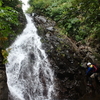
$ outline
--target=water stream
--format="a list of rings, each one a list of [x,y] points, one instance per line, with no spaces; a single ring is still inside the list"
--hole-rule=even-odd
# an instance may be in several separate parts
[[[25,14],[27,20],[27,24],[25,29],[23,30],[22,34],[17,37],[15,41],[8,49],[10,49],[8,58],[8,62],[6,65],[7,81],[9,92],[9,100],[53,100],[54,88],[54,74],[51,68],[50,69],[50,64],[47,58],[47,56],[45,52],[42,47],[42,45],[40,41],[41,38],[37,35],[37,31],[36,27],[35,27],[31,17],[27,14]],[[25,3],[23,6],[24,13],[25,11],[26,10],[28,6],[29,7],[26,1],[29,1],[27,0],[23,0],[24,4]]]

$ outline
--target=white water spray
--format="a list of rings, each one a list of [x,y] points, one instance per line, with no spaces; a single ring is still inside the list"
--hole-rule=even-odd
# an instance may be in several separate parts
[[[6,65],[7,81],[9,92],[9,100],[53,100],[54,86],[53,72],[50,67],[50,63],[48,61],[47,56],[45,52],[42,48],[42,45],[40,41],[41,38],[37,35],[37,30],[34,25],[32,21],[32,19],[29,15],[25,14],[27,20],[27,24],[25,29],[23,31],[21,35],[19,35],[15,41],[8,49],[10,48],[11,49],[9,53],[8,59],[8,63]],[[25,9],[30,6],[27,6],[26,2],[25,3],[24,7],[23,5],[23,10],[27,10]],[[24,2],[25,0],[24,0],[22,1]]]

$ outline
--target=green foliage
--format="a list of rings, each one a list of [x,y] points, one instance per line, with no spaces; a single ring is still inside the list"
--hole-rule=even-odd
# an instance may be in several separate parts
[[[97,33],[97,31],[99,27],[98,28],[96,27],[100,24],[99,15],[99,11],[100,7],[99,9],[99,4],[98,0],[87,0],[89,1],[85,0],[77,0],[76,2],[76,0],[73,2],[73,6],[74,5],[76,6],[74,8],[77,10],[72,9],[74,10],[72,10],[73,13],[74,11],[75,13],[72,14],[80,20],[79,26],[80,25],[79,27],[78,25],[78,29],[77,33],[78,37],[81,37],[81,40],[88,36],[91,36],[89,35]],[[78,11],[76,12],[75,11]]]
[[[4,7],[6,8],[0,7],[0,20],[1,18],[0,23],[0,30],[2,31],[0,31],[2,34],[2,36],[4,31],[8,31],[11,30],[11,24],[13,24],[18,25],[18,21],[17,16],[18,12],[14,10],[10,7]],[[8,30],[5,30],[6,29]]]
[[[0,35],[1,39],[3,37],[8,37],[8,35],[14,33],[12,29],[12,26],[15,25],[17,26],[18,24],[18,19],[17,14],[19,13],[10,7],[0,7]],[[0,43],[2,44],[1,40]],[[3,40],[2,39],[2,41],[3,41]],[[5,41],[5,40],[4,39],[4,41]]]
[[[41,14],[46,11],[45,9],[49,6],[50,2],[50,0],[44,1],[46,0],[31,0],[29,1],[30,5],[32,5],[34,12],[40,13]]]
[[[5,64],[9,61],[7,61],[8,52],[6,50],[2,50],[2,55],[4,59],[3,60],[3,64]]]
[[[2,1],[0,1],[0,8],[2,5]]]
[[[22,5],[21,1],[17,0],[1,0],[0,3],[0,47],[3,48],[4,48],[4,45],[1,44],[5,44],[5,42],[9,39],[7,39],[9,35],[16,33],[14,31],[15,26],[16,27],[18,27],[19,23],[18,19],[18,15],[19,13],[18,12],[20,8],[21,10],[21,3]]]
[[[22,2],[18,0],[0,0],[0,48],[4,48],[3,49],[7,48],[8,45],[6,44],[10,44],[7,42],[9,41],[8,37],[10,36],[14,36],[15,34],[15,29],[16,27],[16,31],[18,27],[21,26],[18,20],[19,16],[19,14],[23,13],[22,12],[21,5],[22,7]],[[7,63],[7,59],[8,53],[6,50],[2,50],[2,52],[0,52],[2,55],[4,59],[3,60],[3,64]]]
[[[14,10],[18,11],[22,10],[21,9],[22,2],[18,0],[2,0],[3,4],[1,5],[4,7],[8,6],[13,8]]]
[[[29,8],[27,8],[29,9],[25,12],[31,14],[33,10],[33,8],[31,7]]]
[[[85,0],[46,0],[48,1],[42,0],[30,0],[29,2],[31,6],[32,8],[33,6],[33,11],[34,11],[39,14],[42,14],[51,18],[56,21],[60,28],[61,27],[63,30],[64,28],[63,33],[69,33],[67,34],[78,41],[82,40],[91,35],[92,34],[96,34],[94,35],[100,38],[100,12],[99,14],[100,8],[100,1],[98,0],[87,0],[89,1]]]

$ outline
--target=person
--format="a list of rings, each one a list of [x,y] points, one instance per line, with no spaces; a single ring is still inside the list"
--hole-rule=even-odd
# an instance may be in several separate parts
[[[86,85],[92,86],[92,79],[96,77],[98,74],[97,72],[98,70],[97,66],[93,64],[90,62],[88,62],[87,65],[86,75],[88,79],[88,82],[90,82]]]
[[[86,75],[88,75],[92,78],[94,76],[98,69],[97,66],[92,64],[93,63],[88,62],[87,64],[87,68]]]

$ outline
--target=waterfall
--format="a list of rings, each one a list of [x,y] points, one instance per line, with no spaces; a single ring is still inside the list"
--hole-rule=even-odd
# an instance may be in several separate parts
[[[31,17],[27,14],[25,14],[27,20],[27,24],[25,29],[23,31],[21,35],[17,36],[16,40],[15,41],[7,50],[9,50],[9,54],[7,60],[8,58],[8,64],[7,62],[6,67],[7,81],[9,92],[9,100],[53,100],[54,88],[54,74],[51,68],[49,67],[51,66],[47,58],[47,56],[45,52],[42,47],[41,40],[40,42],[41,38],[40,38],[37,33],[37,29],[35,27]],[[22,7],[26,9],[28,7],[25,2],[25,5]],[[23,0],[24,3],[25,0]]]

